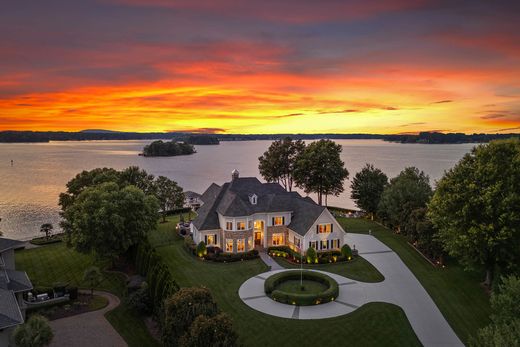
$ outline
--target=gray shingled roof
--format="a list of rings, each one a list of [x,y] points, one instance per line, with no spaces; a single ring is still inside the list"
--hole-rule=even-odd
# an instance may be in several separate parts
[[[257,178],[251,177],[244,178],[237,178],[221,186],[215,184],[211,185],[202,196],[203,205],[198,211],[198,216],[193,222],[195,227],[199,230],[212,230],[220,228],[218,217],[218,213],[230,217],[237,217],[248,216],[256,213],[279,212],[293,212],[291,223],[288,227],[299,234],[304,235],[326,207],[317,205],[311,198],[303,198],[296,192],[287,192],[278,183],[261,183]],[[253,194],[258,196],[256,205],[250,204],[249,197]]]
[[[19,248],[23,246],[24,244],[24,242],[16,240],[4,238],[0,237],[0,252],[6,251],[6,250]]]
[[[0,289],[0,330],[5,328],[23,323],[23,317],[20,310],[15,296],[13,292],[9,290]]]

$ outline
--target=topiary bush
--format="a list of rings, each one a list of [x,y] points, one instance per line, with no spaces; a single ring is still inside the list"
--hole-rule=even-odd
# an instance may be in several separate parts
[[[306,257],[307,263],[314,264],[314,263],[318,263],[318,260],[316,251],[313,247],[309,247],[306,252]]]
[[[335,300],[339,294],[339,287],[336,281],[329,276],[318,272],[308,271],[303,271],[303,274],[299,271],[285,271],[269,277],[264,283],[264,290],[266,294],[276,301],[283,303],[300,306],[306,306],[319,304],[329,302]],[[315,281],[325,285],[327,289],[318,293],[293,293],[287,292],[277,289],[278,286],[285,281],[296,280],[300,280],[301,276],[305,280]]]
[[[352,250],[348,244],[344,244],[341,249],[341,253],[345,258],[346,256],[347,260],[351,260],[353,255],[352,252]]]
[[[196,250],[196,255],[201,258],[207,254],[206,244],[202,241],[197,245]]]

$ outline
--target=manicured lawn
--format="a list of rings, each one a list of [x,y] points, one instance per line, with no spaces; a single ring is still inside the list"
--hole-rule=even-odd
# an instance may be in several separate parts
[[[157,247],[158,253],[163,256],[175,279],[181,286],[205,286],[210,289],[220,309],[226,312],[232,317],[234,326],[239,335],[240,342],[245,346],[319,346],[334,345],[339,346],[352,345],[375,346],[419,346],[420,344],[401,309],[394,305],[383,303],[372,303],[365,305],[349,315],[323,320],[297,320],[278,318],[261,313],[250,308],[242,302],[238,296],[238,289],[243,282],[251,277],[267,270],[266,266],[260,259],[224,264],[198,260],[186,251],[183,246],[183,239],[173,233],[168,233],[166,225],[154,235],[150,235],[151,239],[167,238],[169,245]]]
[[[26,271],[34,286],[52,286],[55,282],[66,283],[80,287],[86,286],[82,280],[84,270],[90,266],[96,265],[103,269],[103,264],[97,263],[92,256],[79,253],[69,248],[63,243],[57,243],[33,249],[17,251],[15,255],[17,269]],[[130,346],[156,346],[157,342],[150,336],[143,322],[141,317],[129,311],[123,302],[119,307],[107,313],[106,316],[109,321]],[[126,288],[124,279],[120,274],[103,272],[104,279],[96,289],[109,291],[122,298]]]
[[[371,264],[362,257],[356,257],[353,261],[327,264],[316,264],[314,265],[304,264],[302,268],[325,271],[337,274],[354,280],[366,282],[379,282],[384,280],[384,276]],[[291,269],[294,268],[300,268],[300,265],[292,263],[281,257],[274,257],[274,260],[280,265],[285,268]]]
[[[403,261],[411,270],[430,295],[461,340],[467,344],[468,336],[475,335],[478,329],[488,324],[490,312],[489,299],[478,283],[483,280],[483,273],[471,272],[464,271],[460,265],[453,261],[449,262],[446,268],[435,268],[429,263],[408,244],[405,237],[395,234],[386,228],[369,220],[360,219],[337,218],[345,228],[347,232],[367,234],[370,228],[373,235],[395,251]]]

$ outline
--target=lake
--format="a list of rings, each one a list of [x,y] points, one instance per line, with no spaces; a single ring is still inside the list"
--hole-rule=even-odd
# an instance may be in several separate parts
[[[271,141],[257,141],[223,142],[216,146],[196,146],[197,153],[193,155],[164,158],[146,158],[137,155],[151,140],[144,141],[106,141],[58,142],[27,144],[0,144],[0,230],[8,237],[24,240],[39,234],[40,224],[51,222],[57,229],[59,221],[58,195],[65,190],[65,184],[79,172],[99,167],[112,167],[116,169],[122,169],[132,165],[136,165],[155,175],[164,175],[178,182],[184,189],[201,193],[213,182],[220,184],[230,180],[232,169],[238,169],[241,176],[258,176],[258,158],[268,147]],[[350,179],[368,162],[383,170],[390,177],[396,176],[405,166],[415,166],[424,171],[430,176],[432,184],[441,177],[444,171],[453,167],[475,144],[434,145],[389,143],[378,140],[337,140],[343,147],[342,159],[350,173]],[[329,197],[328,204],[348,208],[356,208],[350,197],[350,180],[345,185],[345,192],[338,197]]]

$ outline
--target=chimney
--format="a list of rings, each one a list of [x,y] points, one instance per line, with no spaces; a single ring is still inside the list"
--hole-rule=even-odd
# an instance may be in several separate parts
[[[234,180],[238,178],[239,178],[239,171],[236,169],[235,168],[232,172],[232,180]]]

